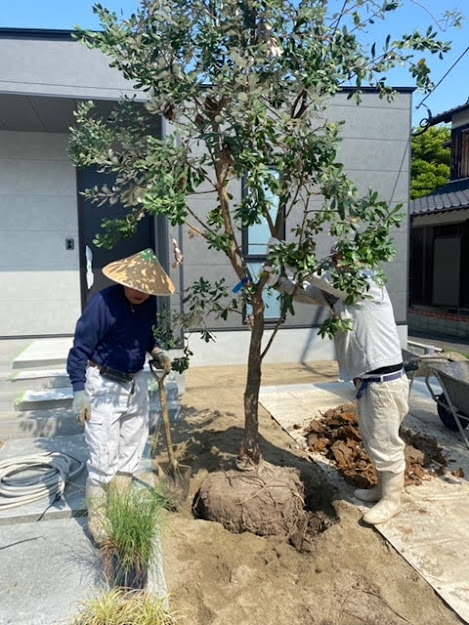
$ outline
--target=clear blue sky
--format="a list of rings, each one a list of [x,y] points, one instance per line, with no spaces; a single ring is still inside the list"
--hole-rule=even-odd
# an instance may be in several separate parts
[[[405,0],[405,7],[394,14],[386,21],[377,23],[367,35],[371,41],[383,41],[389,32],[393,37],[418,27],[423,31],[431,24],[435,25],[435,18],[439,19],[445,9],[458,9],[468,17],[463,23],[462,30],[452,29],[441,36],[446,40],[450,40],[454,43],[451,51],[442,61],[433,56],[430,63],[434,82],[438,82],[457,60],[469,44],[469,2],[465,0]],[[98,27],[99,23],[92,11],[93,0],[0,0],[0,27],[6,28],[71,29],[76,25],[88,28]],[[464,104],[469,97],[469,87],[467,77],[469,73],[469,51],[430,96],[426,99],[425,103],[434,115],[451,108]],[[101,0],[101,4],[127,17],[138,7],[138,0]],[[388,82],[396,86],[413,86],[412,77],[400,69],[389,77]],[[413,124],[417,124],[421,118],[426,116],[426,109],[422,106],[417,109],[424,96],[416,91],[414,98]],[[331,4],[342,6],[344,0],[331,0]]]

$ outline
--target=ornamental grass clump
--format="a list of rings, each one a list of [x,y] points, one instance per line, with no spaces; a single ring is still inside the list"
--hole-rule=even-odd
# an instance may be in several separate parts
[[[143,588],[147,581],[148,569],[152,559],[157,557],[157,541],[161,530],[163,510],[169,507],[168,500],[156,490],[144,488],[134,488],[125,493],[110,491],[107,512],[108,530],[109,538],[101,548],[101,553],[106,564],[105,569],[110,582],[125,588]]]
[[[156,598],[144,592],[132,590],[131,591],[116,588],[86,602],[82,610],[76,618],[72,621],[72,625],[177,625],[175,618],[166,611],[164,598]]]

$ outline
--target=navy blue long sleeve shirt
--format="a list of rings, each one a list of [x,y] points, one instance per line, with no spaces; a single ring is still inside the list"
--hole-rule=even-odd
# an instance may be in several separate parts
[[[70,378],[74,392],[85,389],[86,370],[89,360],[125,373],[133,373],[143,369],[146,354],[159,345],[153,336],[152,327],[156,322],[156,298],[152,296],[140,304],[132,305],[126,297],[123,286],[115,284],[99,292],[90,300],[77,323],[72,347],[67,358],[67,372]]]

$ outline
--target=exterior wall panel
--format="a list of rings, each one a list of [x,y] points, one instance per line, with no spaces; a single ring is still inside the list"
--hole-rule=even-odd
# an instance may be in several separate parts
[[[4,295],[0,304],[0,336],[28,336],[72,333],[80,310],[77,209],[75,171],[68,158],[67,152],[68,136],[38,133],[0,132],[0,215],[2,226],[0,233],[0,270],[2,274],[2,287]],[[72,252],[65,249],[66,238],[74,238],[75,248]]]
[[[116,99],[125,94],[129,96],[134,94],[141,99],[147,99],[143,92],[138,93],[132,88],[132,84],[122,76],[117,69],[109,67],[109,62],[106,56],[98,50],[91,50],[71,39],[53,40],[33,39],[18,39],[5,37],[0,39],[0,58],[2,58],[2,93],[57,96],[73,98],[106,99]]]

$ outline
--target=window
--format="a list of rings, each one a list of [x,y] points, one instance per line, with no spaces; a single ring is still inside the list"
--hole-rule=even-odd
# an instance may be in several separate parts
[[[245,229],[243,233],[243,252],[247,260],[249,269],[255,281],[258,278],[262,265],[266,260],[268,248],[268,242],[271,236],[267,219],[263,217],[260,223],[255,224]],[[273,289],[265,289],[263,296],[265,304],[265,317],[266,321],[276,321],[280,316],[280,295]],[[268,200],[271,207],[269,212],[274,222],[277,215],[279,203],[278,197],[266,189]],[[269,171],[278,177],[278,173],[273,169]],[[246,191],[243,186],[243,195]],[[247,313],[249,316],[249,309]]]

